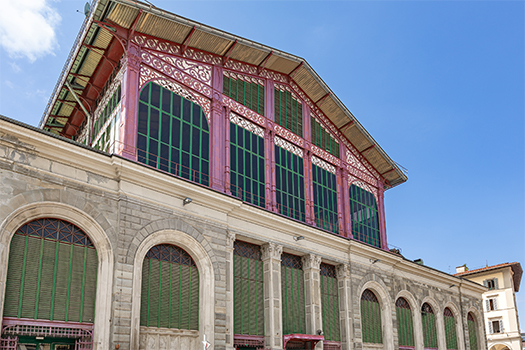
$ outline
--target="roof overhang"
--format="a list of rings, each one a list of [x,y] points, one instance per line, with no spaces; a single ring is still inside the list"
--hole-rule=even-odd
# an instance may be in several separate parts
[[[523,272],[520,262],[514,262],[512,263],[505,263],[472,270],[458,273],[454,274],[454,276],[468,278],[469,276],[487,274],[493,273],[494,271],[503,269],[510,268],[515,292],[519,292],[519,289]]]
[[[104,58],[111,49],[110,45],[116,45],[110,31],[103,28],[103,22],[136,32],[160,38],[188,47],[218,55],[228,60],[233,60],[283,74],[309,97],[317,109],[325,115],[341,135],[344,136],[385,181],[389,189],[408,180],[406,171],[393,161],[306,61],[302,58],[285,52],[217,29],[185,18],[160,9],[148,4],[132,0],[94,0],[91,12],[83,26],[41,121],[40,127],[68,137],[74,132],[79,120],[72,120],[73,113],[79,117],[82,112],[67,105],[74,104],[73,98],[64,85],[66,80],[82,84],[77,75],[85,76],[86,89],[91,91],[91,96],[95,96],[92,82],[102,59],[110,62],[111,57]]]

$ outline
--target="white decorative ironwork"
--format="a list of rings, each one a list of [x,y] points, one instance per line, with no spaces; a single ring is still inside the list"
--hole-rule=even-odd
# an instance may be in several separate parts
[[[189,48],[185,51],[184,52],[183,57],[191,59],[198,61],[215,65],[219,65],[222,64],[222,57],[201,51],[190,48]]]
[[[330,153],[312,144],[311,147],[312,153],[339,167],[341,166],[341,160]]]
[[[170,54],[180,54],[180,46],[174,43],[167,41],[161,40],[143,35],[135,35],[132,39],[132,41],[144,48],[148,48],[154,50]]]
[[[212,78],[212,70],[211,66],[204,64],[188,60],[178,57],[157,52],[151,52],[151,54],[170,64],[174,67],[198,80],[206,84],[211,86]]]
[[[258,75],[257,68],[257,67],[244,63],[234,60],[228,60],[224,66],[224,68],[230,69],[233,70],[240,72],[254,75]]]
[[[120,101],[115,108],[108,119],[100,129],[98,135],[94,135],[95,137],[93,141],[92,142],[93,145],[95,145],[106,131],[107,127],[111,124],[113,120],[121,111],[121,101]]]
[[[230,112],[230,121],[235,124],[257,135],[257,136],[264,137],[264,129],[249,121],[243,118],[237,114],[233,112]]]
[[[225,76],[232,79],[245,81],[245,82],[258,84],[264,86],[264,80],[262,79],[249,76],[232,72],[230,71],[224,70],[223,72],[224,76]]]
[[[266,118],[247,107],[228,97],[224,95],[222,97],[222,102],[227,106],[233,111],[252,121],[257,124],[262,125],[260,126],[265,126],[265,122]]]
[[[336,174],[336,168],[331,164],[315,156],[312,156],[311,158],[312,164],[313,164],[325,170],[334,174]]]
[[[142,88],[147,82],[152,81],[165,88],[184,98],[196,103],[201,106],[209,123],[211,116],[210,116],[211,100],[199,94],[187,89],[183,86],[173,81],[167,79],[167,77],[152,69],[145,65],[141,65],[140,74],[140,88]]]
[[[148,65],[156,70],[169,77],[174,79],[198,92],[199,92],[208,97],[211,97],[212,93],[212,88],[204,84],[200,81],[181,71],[175,67],[159,58],[153,55],[146,51],[143,51],[142,54],[143,64]]]
[[[123,74],[126,67],[127,66],[123,66],[119,71],[110,85],[106,91],[105,94],[99,103],[93,114],[93,123],[95,123],[112,97],[114,93],[121,84],[123,78]]]
[[[302,104],[302,102],[294,90],[289,87],[291,86],[275,83],[274,85],[275,89],[277,89],[280,91],[285,92],[285,91],[290,93],[293,99],[297,100],[298,102]]]
[[[280,82],[284,83],[288,83],[289,81],[288,76],[278,73],[274,71],[264,69],[260,74],[260,76],[271,80]]]
[[[296,155],[302,158],[303,158],[303,151],[302,149],[283,139],[275,135],[274,140],[274,144],[286,150],[291,152]]]
[[[301,137],[297,135],[285,128],[284,128],[277,124],[274,124],[274,129],[275,133],[288,141],[292,142],[302,147],[304,147],[304,141]]]

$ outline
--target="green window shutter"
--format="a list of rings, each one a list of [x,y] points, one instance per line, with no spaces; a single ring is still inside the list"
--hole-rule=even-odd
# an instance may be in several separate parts
[[[358,240],[377,247],[381,247],[379,220],[379,214],[376,199],[372,193],[354,184],[352,184],[349,189],[350,207],[350,213],[352,225],[352,232],[354,239]]]
[[[295,333],[302,334],[306,334],[305,300],[304,281],[304,273],[302,269],[302,265],[301,258],[294,255],[282,253],[281,278],[281,287],[283,311],[282,314],[283,334],[291,334]]]
[[[400,346],[415,346],[414,339],[413,321],[412,312],[408,303],[405,298],[399,298],[396,302],[397,329],[398,333],[398,341]]]
[[[424,346],[426,348],[438,348],[437,338],[436,323],[436,319],[433,311],[431,307],[428,303],[424,303],[422,307],[422,322],[423,326]]]
[[[325,340],[336,341],[340,341],[340,321],[339,308],[338,287],[338,283],[335,272],[335,266],[322,263],[320,272],[321,282],[322,317],[323,321],[323,328]]]
[[[154,247],[147,253],[143,266],[141,296],[141,326],[186,329],[192,329],[197,330],[199,325],[199,274],[194,262],[188,254],[180,248],[167,244],[163,244]]]
[[[445,308],[444,315],[444,323],[445,327],[446,341],[447,349],[451,349],[456,350],[458,349],[457,342],[456,327],[456,323],[453,315],[450,309],[449,308]]]
[[[302,104],[295,99],[289,91],[282,91],[277,88],[274,91],[274,105],[275,113],[274,117],[276,123],[301,137],[303,136],[303,127]]]
[[[314,116],[311,116],[311,142],[318,147],[328,152],[339,159],[340,154],[340,150],[338,142],[332,137],[326,129],[324,129]]]
[[[34,317],[36,306],[36,302],[38,283],[38,274],[40,267],[40,257],[41,239],[34,237],[29,237],[27,241],[27,253],[24,277],[25,277],[24,283],[24,287],[22,295],[22,304],[20,318],[29,318],[34,319]]]
[[[98,269],[98,258],[96,250],[92,248],[88,248],[86,251],[86,263],[84,287],[84,296],[82,318],[81,322],[86,322],[93,323],[95,315],[94,313],[95,309],[96,295],[97,275]]]
[[[363,293],[361,297],[361,316],[362,334],[363,342],[368,343],[374,343],[381,344],[383,343],[382,336],[382,329],[381,308],[378,299],[372,291],[367,289]]]
[[[4,311],[3,315],[7,317],[19,317],[19,308],[21,301],[21,297],[24,278],[25,255],[26,241],[27,236],[18,235],[14,235],[11,242],[10,247],[7,278],[8,283],[6,285],[5,294]]]
[[[470,350],[478,350],[477,333],[477,328],[476,323],[471,313],[469,313],[467,317],[468,329],[469,336]]]
[[[53,320],[65,320],[67,314],[66,312],[68,304],[69,277],[70,252],[69,245],[63,243],[59,243],[58,252],[57,274],[57,278],[55,290],[55,296],[54,313]]]
[[[264,115],[264,84],[258,79],[247,76],[241,76],[231,73],[225,71],[223,78],[223,94],[229,97],[243,105],[251,109],[259,114]]]

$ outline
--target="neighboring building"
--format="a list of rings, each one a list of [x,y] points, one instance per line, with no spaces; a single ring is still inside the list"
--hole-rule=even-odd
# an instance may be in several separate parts
[[[171,14],[141,2],[95,0],[55,89],[39,129],[0,116],[0,349],[202,349],[205,340],[215,349],[393,349],[486,350],[483,321],[482,286],[408,260],[388,248],[385,221],[384,192],[408,179],[304,59]]]
[[[518,350],[523,347],[519,324],[518,311],[516,303],[515,293],[519,291],[520,284],[523,271],[521,265],[517,262],[511,263],[504,263],[468,271],[465,266],[457,267],[455,276],[462,277],[483,285],[489,289],[483,294],[485,327],[487,331],[487,343],[489,350]]]

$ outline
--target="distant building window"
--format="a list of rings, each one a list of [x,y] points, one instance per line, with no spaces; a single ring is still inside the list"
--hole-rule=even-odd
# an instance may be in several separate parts
[[[486,311],[493,311],[498,309],[497,298],[490,298],[486,300],[485,301]]]
[[[492,334],[503,333],[504,331],[503,323],[502,320],[491,320],[493,321],[489,321],[489,333]]]
[[[483,281],[484,286],[488,288],[490,290],[495,290],[499,289],[498,284],[498,279],[496,278],[492,278],[494,279],[488,279]]]

